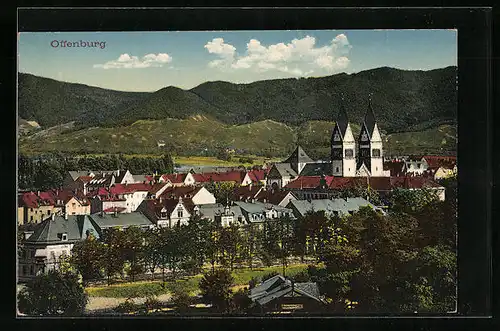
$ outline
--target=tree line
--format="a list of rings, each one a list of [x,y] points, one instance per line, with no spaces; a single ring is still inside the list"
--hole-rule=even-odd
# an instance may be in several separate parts
[[[61,187],[65,176],[67,175],[68,171],[90,171],[128,170],[133,174],[152,174],[153,172],[166,173],[173,173],[173,161],[171,156],[167,152],[158,157],[135,157],[128,158],[121,154],[109,154],[101,156],[81,156],[69,154],[55,153],[42,154],[34,156],[30,156],[21,153],[18,157],[18,181],[19,189],[24,190],[46,190]]]

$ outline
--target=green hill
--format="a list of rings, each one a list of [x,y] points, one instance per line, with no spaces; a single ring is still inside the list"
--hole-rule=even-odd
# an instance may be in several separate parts
[[[19,73],[19,115],[24,119],[37,121],[43,128],[74,121],[77,128],[96,126],[110,127],[127,125],[139,120],[151,119],[160,120],[171,118],[184,119],[196,115],[208,116],[226,124],[245,124],[269,120],[298,127],[309,121],[333,121],[337,115],[340,95],[344,94],[346,108],[352,123],[360,123],[366,111],[368,95],[372,93],[374,111],[382,129],[389,133],[434,128],[440,125],[456,123],[457,94],[456,85],[456,66],[428,71],[408,71],[384,67],[349,75],[344,73],[319,78],[283,79],[260,81],[248,84],[236,84],[225,82],[206,82],[190,90],[168,87],[152,93],[122,92],[57,81],[27,74]]]
[[[237,154],[248,154],[284,157],[293,150],[297,142],[302,145],[311,157],[329,159],[329,144],[333,122],[321,121],[309,121],[297,127],[269,120],[239,125],[229,125],[205,116],[196,115],[185,119],[139,120],[128,126],[102,128],[98,127],[86,128],[74,131],[70,129],[64,131],[52,129],[40,131],[33,135],[20,138],[20,151],[30,153],[53,151],[68,151],[86,154],[112,153],[149,154],[161,153],[164,148],[176,155],[199,155],[214,156],[222,148],[235,149]],[[395,133],[384,137],[386,152],[394,154],[448,153],[456,150],[456,126],[444,125],[438,127],[417,132]],[[354,135],[359,135],[359,126],[353,125]],[[157,142],[162,142],[166,146],[159,147]]]

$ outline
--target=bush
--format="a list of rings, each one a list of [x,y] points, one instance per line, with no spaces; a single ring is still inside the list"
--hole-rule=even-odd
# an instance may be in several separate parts
[[[249,297],[250,292],[248,288],[243,288],[245,289],[241,289],[233,295],[232,306],[234,312],[242,313],[246,313],[252,305],[252,301]]]
[[[310,282],[311,280],[310,276],[307,271],[301,271],[291,277],[291,279],[295,282]]]
[[[188,310],[190,305],[194,302],[194,298],[190,296],[190,295],[188,291],[187,292],[185,287],[179,286],[175,286],[171,292],[172,294],[172,301],[176,307],[178,312],[184,312]]]
[[[72,273],[63,274],[55,270],[50,270],[47,274],[43,274],[36,277],[26,285],[26,286],[19,294],[18,308],[20,312],[29,315],[66,315],[75,316],[83,314],[88,298],[83,287],[79,281],[78,276]]]
[[[263,282],[277,275],[279,275],[279,273],[275,271],[273,271],[271,272],[266,274],[262,276],[262,282]]]
[[[162,303],[154,296],[148,296],[144,304],[144,306],[148,311],[151,310],[159,309],[162,307]]]
[[[212,272],[205,273],[200,281],[199,286],[201,293],[204,302],[212,304],[217,310],[222,311],[226,311],[229,306],[232,291],[231,288],[234,280],[230,272],[226,269],[219,269]]]
[[[257,277],[252,277],[249,282],[249,288],[252,289],[258,284],[260,283],[259,278]]]
[[[127,298],[124,302],[115,307],[114,310],[115,311],[119,313],[126,313],[131,312],[137,310],[137,305],[133,302],[132,298]]]

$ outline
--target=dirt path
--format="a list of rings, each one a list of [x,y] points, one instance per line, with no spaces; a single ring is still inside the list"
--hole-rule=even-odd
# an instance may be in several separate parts
[[[91,311],[107,309],[111,309],[126,301],[127,298],[121,298],[99,297],[89,297],[89,301],[86,308],[87,311]],[[162,302],[168,302],[171,298],[171,294],[162,294],[157,297],[158,300]],[[143,304],[146,300],[146,298],[141,298],[131,298],[135,304]]]

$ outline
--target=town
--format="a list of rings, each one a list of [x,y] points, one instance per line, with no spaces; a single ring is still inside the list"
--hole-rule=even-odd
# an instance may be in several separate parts
[[[376,106],[369,98],[359,137],[354,136],[348,114],[342,100],[331,136],[330,160],[313,160],[300,145],[282,162],[255,165],[251,168],[195,166],[171,173],[131,173],[130,169],[84,170],[67,171],[62,186],[42,191],[19,192],[18,201],[18,281],[23,284],[51,271],[72,268],[78,271],[86,286],[113,287],[113,283],[158,280],[194,279],[204,270],[233,273],[245,269],[263,268],[268,274],[241,282],[233,298],[218,298],[199,309],[233,310],[239,312],[282,313],[323,311],[332,305],[343,312],[365,304],[366,312],[373,308],[358,294],[343,291],[340,285],[331,285],[332,280],[325,281],[320,271],[336,274],[357,269],[351,265],[345,267],[338,261],[364,261],[354,249],[341,252],[337,248],[368,236],[362,229],[371,227],[375,219],[403,222],[397,231],[420,232],[420,240],[431,240],[428,235],[434,230],[454,232],[453,228],[441,230],[447,223],[438,224],[440,215],[449,218],[448,207],[457,205],[452,182],[456,182],[457,162],[454,156],[424,155],[385,156],[382,136],[376,117]],[[151,299],[157,312],[196,310],[200,303],[187,293],[196,289],[171,289],[173,306]],[[122,312],[135,311],[130,300],[121,303]],[[208,280],[199,284],[201,293],[210,292],[209,285]],[[368,251],[375,248],[363,242],[360,247]],[[443,242],[439,232],[433,245]],[[113,245],[125,252],[110,251]]]

